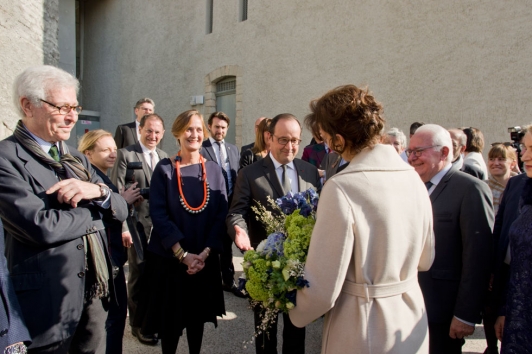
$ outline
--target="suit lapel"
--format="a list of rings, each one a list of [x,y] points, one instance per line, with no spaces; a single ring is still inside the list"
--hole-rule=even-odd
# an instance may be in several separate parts
[[[218,163],[215,152],[210,140],[208,139],[204,141],[203,146],[207,154],[209,159],[214,162],[218,164]]]
[[[285,196],[284,195],[283,189],[280,183],[276,173],[274,164],[269,155],[262,160],[263,162],[264,175],[268,180],[271,186],[273,186],[275,192],[277,193],[278,197],[279,197]],[[273,196],[273,199],[276,199],[277,197]]]
[[[20,160],[26,161],[25,167],[29,174],[33,177],[36,182],[42,186],[44,190],[48,189],[60,180],[56,176],[53,170],[40,163],[37,158],[29,154],[21,145],[17,145],[17,154]]]
[[[301,192],[306,190],[306,183],[302,176],[305,172],[302,165],[301,165],[297,159],[294,159],[293,161],[295,166],[298,177],[298,191]]]

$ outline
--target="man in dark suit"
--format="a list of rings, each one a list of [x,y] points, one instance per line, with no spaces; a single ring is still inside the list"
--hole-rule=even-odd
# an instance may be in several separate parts
[[[493,211],[491,193],[486,183],[460,171],[451,164],[452,154],[452,142],[449,132],[440,126],[432,124],[426,124],[418,129],[411,139],[407,152],[409,163],[413,166],[427,186],[433,209],[436,256],[430,271],[419,273],[419,283],[425,299],[429,323],[430,354],[442,353],[448,354],[461,353],[461,347],[465,342],[464,337],[474,332],[475,324],[481,322],[481,314],[488,285],[491,259],[492,241]]]
[[[3,225],[0,219],[0,298],[3,301],[0,301],[0,353],[4,353],[5,349],[9,346],[13,353],[18,349],[20,354],[26,349],[24,345],[31,343],[30,337],[22,316],[21,310],[10,278],[5,256],[4,233]]]
[[[450,133],[453,145],[453,157],[452,161],[453,165],[456,165],[459,170],[475,177],[481,180],[486,179],[483,172],[480,168],[475,165],[469,164],[464,164],[463,158],[462,156],[466,148],[467,142],[467,137],[464,132],[460,129],[450,128],[452,129],[448,129],[449,133]]]
[[[154,113],[155,102],[150,98],[142,98],[138,100],[134,108],[134,113],[136,117],[135,121],[117,126],[114,138],[118,149],[124,148],[139,142],[140,135],[139,128],[140,122],[143,116]],[[161,137],[160,142],[162,146],[163,137]]]
[[[215,162],[221,166],[226,184],[229,205],[231,203],[239,165],[240,155],[236,146],[224,141],[230,122],[230,118],[223,112],[213,112],[208,119],[208,128],[212,136],[202,142],[202,147],[201,154],[206,160]],[[238,297],[246,297],[237,287],[234,280],[235,271],[233,265],[232,244],[232,240],[228,234],[224,232],[224,249],[220,256],[220,264],[224,291],[231,292]]]
[[[168,157],[165,152],[156,147],[164,133],[164,122],[160,116],[154,113],[143,116],[139,124],[140,141],[123,149],[118,149],[116,162],[111,173],[111,179],[120,191],[125,186],[128,169],[132,172],[134,181],[141,190],[149,191],[150,183],[153,170],[160,159]],[[145,281],[143,277],[144,269],[144,254],[151,232],[152,224],[149,212],[149,198],[144,194],[144,199],[135,205],[135,215],[128,217],[128,222],[124,224],[122,232],[123,239],[131,239],[133,246],[128,248],[129,275],[128,280],[128,304],[130,323],[133,335],[138,338],[141,343],[148,344],[156,344],[157,340],[153,334],[142,334],[138,327],[134,326],[135,316],[141,294],[145,290]],[[128,168],[128,163],[139,163],[143,164],[141,169],[134,169]]]
[[[22,118],[18,123],[13,135],[0,142],[0,214],[5,228],[6,253],[11,277],[26,324],[33,342],[28,349],[34,353],[54,353],[105,352],[105,327],[107,303],[110,291],[111,267],[106,236],[102,220],[105,216],[122,222],[127,217],[127,204],[119,194],[111,192],[91,167],[84,155],[63,142],[68,139],[81,111],[77,99],[79,84],[76,78],[60,69],[50,66],[36,66],[27,69],[17,77],[14,85],[18,112]]]
[[[301,131],[301,125],[292,114],[281,114],[272,119],[270,126],[271,139],[270,154],[263,159],[242,169],[239,173],[236,184],[232,202],[226,222],[229,233],[238,248],[244,251],[252,249],[268,236],[264,226],[260,221],[256,220],[255,215],[251,208],[257,201],[269,210],[268,196],[275,200],[291,192],[295,193],[312,188],[319,192],[320,186],[320,180],[317,168],[309,163],[295,158],[300,143]],[[305,330],[294,326],[291,322],[288,315],[283,314],[284,327],[283,336],[283,353],[304,353]],[[256,353],[277,353],[277,327],[274,323],[267,335],[261,334],[256,339]],[[255,308],[255,325],[260,324],[259,309]]]
[[[245,151],[253,148],[254,144],[254,142],[246,145],[244,145],[242,147],[240,153],[241,154]],[[256,119],[255,124],[255,135],[256,135],[258,127],[262,120],[266,118],[267,117],[260,117]]]

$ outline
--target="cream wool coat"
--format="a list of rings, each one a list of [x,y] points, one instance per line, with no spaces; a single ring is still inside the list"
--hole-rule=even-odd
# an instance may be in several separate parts
[[[428,325],[423,296],[417,281],[417,272],[429,269],[434,258],[434,242],[431,205],[427,191],[418,174],[402,160],[391,146],[379,144],[372,149],[366,149],[356,155],[347,168],[327,181],[322,191],[318,207],[316,224],[312,236],[305,271],[305,276],[311,287],[297,291],[297,306],[290,311],[290,318],[295,325],[301,327],[306,325],[325,314],[322,347],[322,353],[366,353],[371,354],[392,353],[403,354],[428,353]]]

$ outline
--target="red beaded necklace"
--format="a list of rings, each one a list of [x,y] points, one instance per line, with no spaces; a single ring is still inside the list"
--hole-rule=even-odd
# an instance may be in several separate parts
[[[176,166],[177,181],[179,193],[180,202],[184,209],[193,214],[200,213],[206,208],[210,198],[210,193],[209,184],[207,178],[205,166],[205,162],[204,158],[200,154],[200,162],[202,166],[202,176],[203,182],[204,196],[202,204],[195,208],[190,206],[186,200],[182,190],[182,185],[180,169],[180,165],[181,159],[180,154],[182,152],[178,152],[178,155],[175,160]]]

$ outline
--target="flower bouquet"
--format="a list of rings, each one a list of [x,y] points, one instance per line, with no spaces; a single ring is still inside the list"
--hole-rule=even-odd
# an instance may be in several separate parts
[[[318,195],[312,188],[296,194],[291,193],[275,201],[269,197],[270,211],[261,205],[251,207],[257,215],[257,219],[263,223],[269,236],[259,244],[256,250],[247,251],[244,255],[243,269],[245,273],[240,282],[240,288],[245,288],[252,300],[251,305],[261,307],[262,321],[255,333],[267,332],[271,324],[277,319],[277,315],[280,311],[287,312],[296,305],[296,291],[310,285],[304,278],[304,268],[312,232],[315,222],[315,216],[318,200]]]

